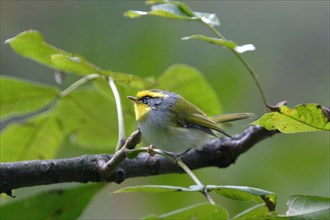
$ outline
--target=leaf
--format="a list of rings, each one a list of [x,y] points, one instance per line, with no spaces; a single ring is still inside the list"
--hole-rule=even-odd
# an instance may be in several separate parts
[[[116,83],[117,84],[119,84],[125,87],[126,88],[141,90],[152,87],[156,82],[155,83],[155,79],[153,76],[144,78],[134,75],[125,73],[115,72],[111,72],[111,73],[107,74],[112,76]]]
[[[9,44],[15,52],[23,56],[55,69],[58,70],[71,72],[76,74],[85,75],[93,73],[101,73],[100,69],[87,61],[83,57],[65,51],[57,48],[45,42],[44,38],[41,33],[35,30],[29,30],[21,33],[16,36],[5,41],[5,42]]]
[[[112,193],[122,193],[141,192],[148,192],[152,193],[167,192],[181,192],[183,191],[188,192],[195,191],[200,191],[193,188],[193,189],[177,186],[159,185],[141,185],[143,186],[138,186],[128,187],[122,188]]]
[[[131,10],[127,11],[124,15],[130,18],[135,18],[147,15],[163,17],[173,19],[196,21],[200,21],[211,26],[215,26],[220,25],[219,19],[217,17],[214,13],[199,12],[195,12],[190,9],[187,5],[181,2],[175,1],[148,1],[147,4],[152,4],[150,12]]]
[[[151,11],[147,14],[153,15],[165,17],[170,18],[184,19],[188,19],[190,20],[193,15],[192,13],[186,13],[188,12],[181,9],[180,5],[171,3],[166,3],[164,4],[160,4],[151,6]]]
[[[218,38],[210,37],[208,37],[204,35],[192,35],[190,36],[189,36],[181,38],[183,40],[191,40],[191,39],[204,41],[212,44],[216,44],[217,45],[226,47],[237,52],[238,53],[243,53],[249,51],[253,51],[255,50],[255,46],[252,44],[248,44],[240,46],[235,43],[235,42]]]
[[[166,90],[174,92],[179,94],[197,106],[201,108],[204,112],[210,116],[215,115],[221,113],[221,106],[216,93],[210,85],[202,74],[196,69],[186,65],[180,64],[176,64],[167,69],[158,79],[158,83],[157,88]]]
[[[51,58],[51,61],[55,64],[57,69],[59,69],[63,71],[69,72],[82,75],[86,75],[94,73],[104,74],[100,68],[89,62],[87,60],[80,56],[76,55],[56,54],[52,54],[50,58]]]
[[[276,201],[276,195],[275,193],[260,189],[252,187],[242,186],[222,186],[208,185],[207,188],[210,191],[214,191],[219,194],[232,199],[242,201],[249,201],[253,200],[259,203],[265,203],[270,211],[272,211],[275,209]]]
[[[11,220],[21,219],[77,219],[81,214],[87,205],[95,194],[104,184],[89,184],[87,185],[82,185],[77,187],[61,190],[55,190],[44,192],[28,198],[2,205],[1,208],[1,219],[13,219]]]
[[[265,206],[258,206],[253,209],[249,210],[240,214],[241,215],[246,217],[251,216],[264,216],[270,212],[268,211],[274,211],[276,203],[276,195],[271,192],[256,188],[243,186],[223,186],[207,185],[206,188],[209,192],[214,191],[219,194],[232,199],[243,201],[249,201],[253,200]],[[144,185],[140,186],[126,187],[112,193],[121,193],[144,192],[154,193],[173,192],[203,192],[205,187],[198,185],[193,185],[188,188],[178,186],[158,185]],[[268,207],[267,208],[266,212],[264,207]]]
[[[209,37],[202,35],[190,35],[192,36],[183,37],[182,40],[189,40],[191,39],[205,41],[209,43],[215,44],[229,48],[229,49],[234,50],[237,46],[237,44],[235,42],[227,40],[225,40],[217,38]]]
[[[19,161],[26,160],[45,159],[49,159],[53,158],[61,144],[63,139],[63,135],[59,125],[57,121],[53,115],[48,113],[39,115],[22,123],[16,124],[12,124],[6,127],[2,132],[0,136],[1,150],[0,148],[1,158],[1,162]]]
[[[229,218],[228,216],[228,212],[223,208],[217,205],[207,204],[209,203],[205,203],[201,204],[195,205],[192,206],[177,210],[176,210],[172,212],[161,215],[158,217],[148,217],[143,219],[220,219],[224,220]]]
[[[292,217],[294,217],[294,219],[328,219],[330,215],[330,198],[329,198],[314,196],[294,195],[289,199],[288,204],[289,207],[286,216],[291,218]]]
[[[12,116],[16,114],[22,114],[31,112],[39,109],[45,106],[55,99],[59,93],[59,91],[57,88],[36,83],[34,83],[16,79],[15,78],[2,76],[0,79],[0,106],[1,104],[0,113],[0,118],[8,117]]]
[[[69,95],[60,99],[55,107],[54,113],[55,113],[65,132],[70,138],[70,140],[81,147],[93,150],[103,151],[107,150],[107,152],[111,150],[111,147],[115,148],[117,141],[117,136],[118,130],[116,110],[114,102],[101,95],[92,87],[90,88],[82,88],[69,94]]]
[[[112,76],[114,80],[118,81],[120,83],[131,86],[136,88],[143,89],[155,82],[152,78],[146,78],[146,79],[136,76],[130,74],[113,72],[109,70],[103,70],[79,55],[67,52],[63,50],[57,48],[45,42],[44,38],[41,33],[35,30],[29,30],[23,32],[19,34],[14,37],[7,40],[6,41],[16,53],[52,68],[62,71],[69,72],[80,75],[84,76],[90,74],[95,74],[95,73],[106,76]]]
[[[71,54],[48,44],[44,41],[44,37],[36,30],[29,30],[21,33],[12,38],[6,40],[5,43],[9,44],[15,52],[23,56],[34,60],[38,62],[51,67],[57,69],[57,66],[52,62],[51,57],[52,54],[63,54],[69,56],[73,55]]]
[[[57,48],[45,42],[44,38],[41,33],[35,30],[29,30],[21,33],[16,36],[5,41],[5,42],[9,44],[15,52],[23,56],[55,69],[63,71],[71,72],[76,74],[85,75],[93,73],[102,73],[100,69],[87,61],[82,57],[76,54],[73,54]]]
[[[294,107],[295,108],[290,108],[284,105],[277,107],[273,107],[273,112],[267,113],[258,120],[252,123],[254,125],[260,125],[264,127],[269,130],[278,130],[284,133],[311,132],[312,131],[322,131],[320,130],[330,131],[330,122],[323,110],[324,107],[317,104],[302,104]]]
[[[268,218],[264,218],[270,214],[270,213],[266,204],[259,204],[255,206],[246,210],[245,210],[232,218],[232,220],[239,220],[256,219],[266,219]]]
[[[21,33],[16,36],[5,41],[5,42],[9,44],[15,52],[23,56],[55,69],[58,70],[71,72],[76,74],[85,75],[93,73],[102,73],[100,69],[87,61],[82,57],[78,55],[67,52],[63,50],[57,48],[45,42],[43,37],[39,31],[33,30],[29,30]]]
[[[274,210],[276,203],[276,194],[271,192],[256,188],[243,186],[223,186],[207,185],[206,188],[209,191],[214,191],[219,194],[232,199],[243,201],[249,201],[253,200],[259,202],[257,203],[266,204],[268,208],[272,211]],[[205,187],[197,185],[193,185],[188,188],[178,186],[158,185],[143,185],[141,186],[126,187],[113,192],[116,193],[120,193],[143,192],[149,192],[153,193],[166,192],[203,192]]]
[[[147,0],[146,3],[148,5],[162,4],[163,3],[173,4],[177,6],[188,16],[193,16],[194,14],[194,12],[185,4],[179,1],[165,0]]]

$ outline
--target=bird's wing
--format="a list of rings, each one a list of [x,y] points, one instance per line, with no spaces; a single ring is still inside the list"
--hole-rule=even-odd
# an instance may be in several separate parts
[[[198,128],[214,136],[216,135],[209,129],[215,130],[224,134],[225,135],[230,137],[231,136],[227,134],[220,128],[218,126],[214,121],[210,119],[206,116],[200,113],[192,113],[191,115],[186,118],[186,126],[194,128]]]
[[[222,123],[227,122],[238,120],[250,118],[255,116],[255,114],[251,113],[231,113],[229,114],[224,114],[213,116],[211,118],[214,122],[218,123]]]

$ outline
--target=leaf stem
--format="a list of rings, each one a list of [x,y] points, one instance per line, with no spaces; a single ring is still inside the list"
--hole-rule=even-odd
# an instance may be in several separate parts
[[[64,97],[68,95],[80,86],[89,81],[97,78],[102,78],[103,76],[99,74],[93,73],[95,74],[90,74],[82,78],[70,85],[67,89],[63,90],[60,94],[60,97]]]
[[[207,189],[200,181],[192,171],[180,158],[176,158],[176,163],[188,174],[197,185],[202,186],[203,186],[203,192],[202,192],[206,198],[207,198],[210,203],[210,204],[215,205],[215,203],[214,201],[208,192]]]
[[[249,66],[245,59],[238,53],[234,50],[231,50],[241,62],[243,65],[248,71],[252,77],[256,84],[259,92],[261,96],[264,106],[266,110],[266,112],[269,112],[269,109],[267,107],[267,100],[260,83],[258,79],[258,77],[255,73],[253,69]]]
[[[118,140],[116,148],[116,151],[120,150],[120,149],[123,145],[125,138],[125,129],[123,113],[121,101],[119,93],[114,81],[111,76],[110,78],[109,76],[108,81],[109,85],[113,93],[115,100],[117,113],[118,123]]]
[[[183,162],[180,158],[177,158],[175,159],[177,164],[188,174],[197,185],[203,185],[200,181],[187,165],[184,163]]]
[[[202,186],[203,188],[203,192],[202,192],[207,199],[210,203],[210,204],[215,205],[215,203],[211,196],[209,194],[206,187],[205,187],[197,177],[187,165],[182,161],[180,157],[177,157],[170,154],[166,152],[159,149],[152,149],[152,152],[156,153],[160,155],[173,161],[185,171],[198,186]]]
[[[267,105],[267,100],[257,76],[255,72],[248,64],[244,58],[237,52],[234,49],[227,47],[230,51],[234,53],[234,54],[240,61],[243,65],[248,71],[252,77],[257,86],[258,90],[260,94],[264,105],[267,113],[268,112],[269,112],[268,108],[266,107]],[[201,21],[207,27],[218,37],[223,40],[226,40],[226,38],[215,28],[211,25],[208,24]]]
[[[215,28],[213,28],[215,27],[211,25],[206,23],[201,20],[199,20],[200,22],[208,28],[218,37],[223,40],[228,40]]]

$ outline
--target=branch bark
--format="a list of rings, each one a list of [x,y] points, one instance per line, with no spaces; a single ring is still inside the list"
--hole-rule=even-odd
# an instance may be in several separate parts
[[[111,175],[104,175],[98,168],[100,163],[105,163],[111,159],[113,155],[102,154],[98,155],[87,155],[79,157],[65,159],[28,161],[16,162],[0,163],[0,193],[5,193],[11,196],[11,191],[14,189],[31,186],[53,184],[67,182],[78,182],[82,183],[93,182],[113,182],[120,183],[126,179],[134,177],[156,175],[170,173],[181,173],[185,172],[171,161],[158,155],[151,156],[145,152],[132,159],[125,158],[123,161]],[[269,131],[259,126],[251,126],[244,131],[230,138],[222,138],[213,140],[207,143],[200,149],[192,149],[179,156],[190,169],[195,169],[212,166],[223,168],[227,167],[236,161],[238,157],[259,142],[273,135],[277,131]]]

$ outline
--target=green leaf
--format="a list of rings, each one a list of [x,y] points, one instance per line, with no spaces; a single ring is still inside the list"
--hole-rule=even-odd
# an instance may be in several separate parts
[[[323,110],[327,109],[317,104],[302,104],[292,108],[290,108],[284,105],[277,107],[272,107],[274,112],[267,113],[258,120],[252,123],[254,125],[260,125],[264,127],[269,130],[278,130],[284,133],[291,133],[304,132],[319,131],[323,130],[330,131],[330,122],[328,117]]]
[[[12,38],[5,41],[8,43],[16,53],[52,68],[59,70],[81,75],[85,76],[86,75],[95,73],[106,76],[112,76],[114,80],[126,85],[132,86],[136,88],[143,89],[149,86],[155,82],[152,78],[143,78],[124,73],[116,73],[109,70],[103,70],[98,67],[79,55],[67,52],[63,50],[57,48],[45,42],[44,37],[38,31],[34,30],[28,30],[30,31],[25,31]]]
[[[221,113],[221,106],[218,98],[216,93],[207,81],[206,79],[199,71],[192,67],[186,65],[180,64],[176,64],[167,69],[158,79],[158,83],[157,88],[162,89],[180,94],[182,96],[197,106],[201,108],[204,112],[210,116],[215,115]],[[206,95],[200,95],[204,93]]]
[[[227,40],[224,40],[219,38],[209,37],[202,35],[190,35],[192,36],[183,37],[182,40],[189,40],[191,39],[204,41],[209,43],[218,45],[226,47],[237,52],[238,53],[243,53],[249,51],[253,51],[255,50],[255,46],[251,44],[242,45],[240,46],[235,43],[235,42]]]
[[[21,33],[14,37],[6,40],[15,52],[23,56],[55,69],[63,71],[71,72],[76,74],[85,75],[93,73],[102,73],[100,69],[87,61],[82,57],[78,55],[67,52],[63,50],[57,48],[49,44],[44,41],[44,37],[37,31],[33,30],[29,30]]]
[[[5,42],[9,44],[15,52],[23,56],[34,60],[38,62],[56,69],[58,69],[51,59],[51,54],[61,54],[69,56],[73,55],[46,43],[43,36],[39,32],[35,30],[29,30],[21,33],[16,36],[5,41]]]
[[[209,43],[215,44],[226,47],[233,50],[236,48],[237,44],[235,42],[227,40],[225,40],[217,38],[209,37],[202,35],[190,35],[192,36],[183,37],[182,40],[189,40],[191,39],[205,41]]]
[[[146,15],[151,15],[161,17],[176,19],[187,20],[192,20],[191,17],[188,16],[181,11],[180,11],[179,7],[176,6],[171,4],[165,4],[163,5],[159,5],[162,7],[155,7],[157,6],[152,7],[152,11],[149,12],[132,10],[127,11],[124,15],[130,18],[135,18],[140,17]]]
[[[167,3],[163,4],[153,5],[151,8],[151,12],[150,10],[149,15],[153,15],[165,17],[170,18],[184,19],[188,19],[190,20],[193,15],[193,14],[187,12],[181,9],[180,5],[175,4],[171,3]]]
[[[330,215],[330,198],[320,197],[316,196],[312,196],[294,195],[289,199],[288,204],[289,207],[286,216],[291,217],[288,219],[328,219]]]
[[[249,201],[253,200],[263,204],[266,203],[266,206],[274,208],[276,204],[276,197],[275,193],[256,188],[243,186],[223,186],[207,185],[206,187],[208,191],[214,191],[219,194],[232,199],[243,201]],[[143,185],[141,186],[126,187],[113,192],[116,193],[120,193],[143,192],[149,192],[153,193],[164,192],[203,192],[205,187],[197,185],[193,185],[188,188],[178,186],[158,185]]]
[[[29,82],[9,77],[2,76],[0,79],[0,106],[1,104],[0,113],[0,118],[8,117],[12,116],[16,114],[22,114],[31,112],[40,109],[48,104],[57,97],[59,91],[57,88],[36,83]]]
[[[156,84],[155,79],[153,76],[144,78],[134,75],[125,73],[115,72],[111,72],[111,74],[109,73],[106,75],[111,75],[111,77],[115,80],[116,84],[119,84],[127,88],[139,90],[143,90],[151,87]]]
[[[260,189],[252,187],[242,186],[222,186],[208,185],[207,188],[210,191],[214,191],[219,194],[232,199],[242,201],[249,201],[253,200],[259,203],[265,203],[270,211],[273,211],[275,207],[276,203],[276,195],[275,193]]]
[[[48,192],[44,192],[29,198],[24,199],[6,204],[1,206],[1,219],[13,220],[22,219],[67,219],[77,219],[81,214],[94,195],[104,184],[90,184],[62,190],[53,190]]]
[[[56,68],[61,70],[64,71],[82,75],[86,75],[94,73],[98,73],[101,74],[103,73],[101,69],[93,64],[87,61],[87,60],[80,56],[75,55],[57,54],[51,54],[51,59],[56,66]]]
[[[162,4],[163,3],[172,4],[178,6],[182,11],[184,13],[188,16],[193,16],[194,14],[194,12],[185,4],[179,1],[165,0],[147,0],[146,3],[148,5]]]
[[[44,41],[44,37],[38,31],[32,30],[28,30],[30,31],[25,31],[12,38],[6,40],[15,52],[23,56],[31,59],[45,65],[58,70],[71,72],[76,74],[85,75],[93,73],[101,73],[100,69],[87,61],[83,57],[65,51],[57,48],[49,44]]]
[[[206,203],[202,203],[204,204],[200,204],[173,211],[173,212],[168,213],[161,215],[157,217],[147,217],[143,219],[219,219],[224,220],[229,218],[228,216],[228,212],[223,208],[219,206]]]
[[[108,152],[116,146],[118,130],[116,109],[114,101],[101,95],[91,87],[81,88],[60,99],[55,107],[55,113],[65,132],[70,138],[71,141],[80,146],[88,149]]]
[[[63,139],[63,135],[59,125],[57,121],[53,115],[48,113],[39,115],[22,123],[16,124],[12,124],[5,128],[0,135],[0,139],[1,147],[0,151],[1,155],[1,162],[20,161],[24,160],[45,159],[49,159],[53,158],[61,144]]]
[[[199,12],[195,12],[190,9],[187,5],[181,2],[175,1],[148,1],[147,4],[153,4],[151,7],[151,11],[148,12],[142,11],[131,10],[126,12],[124,15],[130,18],[135,18],[147,15],[163,17],[173,19],[196,21],[200,21],[211,26],[215,26],[220,25],[219,19],[217,17],[214,13]]]
[[[257,219],[266,219],[265,217],[269,215],[270,214],[269,210],[266,205],[266,204],[262,203],[264,204],[259,204],[253,207],[246,210],[245,210],[232,218],[232,220],[240,220]]]
[[[247,217],[250,216],[264,216],[270,212],[268,211],[274,211],[276,203],[276,195],[271,192],[256,188],[243,186],[221,186],[207,185],[206,188],[209,191],[214,191],[219,194],[232,199],[243,201],[249,201],[253,200],[263,205],[254,207],[254,209],[248,210],[239,215]],[[144,185],[140,186],[126,187],[112,193],[126,193],[139,192],[160,193],[167,192],[203,192],[205,187],[197,185],[193,185],[188,188],[178,186],[158,185]]]
[[[189,192],[194,191],[198,191],[200,190],[193,189],[177,186],[159,185],[144,185],[140,186],[135,186],[122,188],[112,193],[122,193],[141,192],[148,192],[152,193],[167,192],[183,192],[181,191]]]

